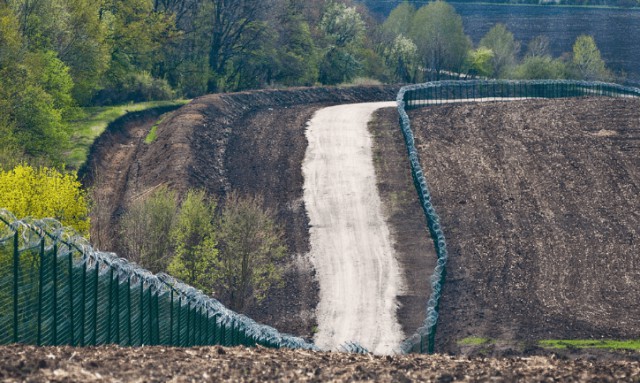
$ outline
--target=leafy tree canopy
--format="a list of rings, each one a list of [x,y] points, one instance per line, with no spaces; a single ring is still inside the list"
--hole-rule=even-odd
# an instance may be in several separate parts
[[[86,194],[77,178],[76,173],[63,174],[54,169],[45,167],[35,168],[24,165],[20,165],[9,171],[0,171],[0,207],[7,209],[19,218],[32,217],[37,219],[50,217],[59,220],[62,224],[73,228],[83,235],[88,235],[89,230],[88,205]]]

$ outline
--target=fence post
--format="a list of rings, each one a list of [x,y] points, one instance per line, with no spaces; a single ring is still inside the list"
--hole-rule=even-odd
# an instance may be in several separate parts
[[[141,276],[137,276],[139,277],[140,289],[140,298],[139,296],[140,302],[139,304],[140,322],[139,328],[140,332],[140,346],[143,346],[144,342],[144,281]]]
[[[180,295],[178,299],[178,306],[177,327],[177,333],[178,337],[176,346],[182,346],[181,331],[181,319],[182,315],[181,314],[182,310],[182,306],[181,302],[182,300],[182,296]]]
[[[149,285],[147,289],[148,295],[148,310],[149,312],[147,318],[148,316],[149,336],[149,340],[148,344],[154,344],[153,339],[153,302],[152,298],[151,285]]]
[[[174,297],[174,293],[173,288],[171,288],[170,293],[170,328],[169,333],[170,331],[169,338],[169,344],[173,346],[173,325]]]
[[[38,294],[38,303],[37,326],[37,337],[36,344],[41,347],[42,343],[42,297],[43,293],[44,269],[44,253],[45,241],[44,237],[41,239],[39,255],[40,261],[39,279]]]
[[[128,342],[127,346],[132,346],[132,325],[131,304],[131,276],[129,273],[127,281],[127,302],[128,308],[127,312],[128,316]]]
[[[116,327],[117,331],[116,332],[116,344],[120,345],[121,340],[120,321],[121,316],[120,315],[121,311],[120,310],[120,273],[118,270],[118,274],[116,278],[116,316],[117,314]]]
[[[98,317],[97,319],[98,313],[98,298],[99,276],[99,261],[96,257],[95,277],[94,298],[94,312],[93,335],[93,346],[97,345],[97,328]]]
[[[73,291],[73,251],[70,247],[69,251],[68,270],[69,283],[68,281],[69,288],[70,314],[70,340],[69,345],[75,346],[74,342],[75,342],[75,322],[74,318]]]
[[[83,266],[82,279],[81,277],[82,284],[81,319],[80,323],[81,329],[81,335],[80,346],[85,346],[85,322],[86,316],[85,318],[86,310],[86,283],[87,263],[87,259],[85,254],[83,254]]]
[[[113,266],[109,264],[109,282],[108,307],[107,309],[108,313],[107,330],[107,338],[106,343],[111,344],[112,333],[111,330],[112,325],[113,293]]]
[[[18,333],[18,299],[19,285],[18,287],[19,279],[19,253],[18,249],[19,243],[19,233],[17,229],[14,235],[13,269],[14,276],[13,280],[14,284],[13,289],[13,327],[14,331],[13,336],[13,342],[17,343],[19,338]]]
[[[58,247],[57,240],[54,244],[53,249],[53,297],[54,301],[53,310],[53,345],[58,345],[57,334],[57,308],[58,304],[57,289],[57,265],[58,261],[57,259]]]

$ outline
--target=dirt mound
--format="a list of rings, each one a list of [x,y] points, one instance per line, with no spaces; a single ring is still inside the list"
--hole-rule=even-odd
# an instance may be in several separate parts
[[[415,355],[379,356],[287,350],[211,347],[180,348],[162,347],[124,348],[113,346],[83,348],[61,347],[42,347],[15,345],[0,347],[0,379],[4,382],[73,382],[84,381],[107,382],[137,381],[160,382],[224,381],[243,382],[267,381],[322,382],[364,381],[397,382],[426,381],[434,382],[471,381],[495,381],[500,382],[523,381],[608,382],[637,382],[640,377],[640,363],[635,355],[627,355],[616,361],[606,361],[591,359],[572,359],[558,356],[518,358],[460,358],[438,355]]]
[[[227,192],[234,190],[248,194],[260,194],[277,213],[278,219],[284,226],[290,257],[282,266],[285,270],[286,288],[270,292],[262,304],[251,308],[247,314],[257,321],[272,325],[282,331],[310,337],[315,323],[314,309],[317,303],[317,288],[310,262],[303,256],[309,251],[308,222],[303,202],[301,166],[307,144],[304,132],[307,122],[316,110],[324,106],[347,103],[394,100],[399,87],[389,87],[305,88],[282,90],[267,90],[203,96],[176,111],[164,116],[157,129],[157,139],[151,144],[144,144],[144,138],[158,116],[154,115],[139,123],[114,124],[97,143],[85,172],[85,186],[93,187],[104,211],[97,211],[92,223],[98,232],[91,234],[101,250],[119,251],[114,229],[125,207],[133,200],[145,195],[160,185],[165,185],[181,194],[190,188],[202,188],[223,200]]]
[[[640,102],[636,100],[604,99],[575,99],[571,100],[534,100],[501,103],[446,105],[415,110],[410,113],[418,147],[435,206],[441,218],[450,254],[445,287],[441,302],[436,349],[442,352],[460,352],[459,341],[467,337],[483,337],[520,344],[541,339],[588,338],[640,338],[640,240]]]

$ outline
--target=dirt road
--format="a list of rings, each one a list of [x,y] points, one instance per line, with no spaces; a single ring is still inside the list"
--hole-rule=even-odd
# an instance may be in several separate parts
[[[396,316],[397,304],[396,296],[401,288],[401,275],[394,253],[388,229],[383,217],[380,197],[377,191],[372,155],[372,140],[366,126],[373,112],[379,108],[393,106],[393,102],[341,105],[318,110],[310,122],[306,134],[309,144],[303,164],[304,184],[304,199],[310,221],[311,258],[316,270],[320,288],[320,301],[317,309],[318,331],[314,339],[321,348],[336,349],[345,342],[355,341],[375,353],[391,353],[402,340],[402,332]]]

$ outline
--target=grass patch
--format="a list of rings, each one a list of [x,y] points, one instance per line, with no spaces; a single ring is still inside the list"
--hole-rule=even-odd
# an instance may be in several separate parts
[[[157,129],[159,125],[163,121],[163,117],[161,117],[152,127],[149,132],[145,138],[144,142],[147,144],[150,144],[156,140],[157,136]]]
[[[106,128],[113,121],[127,113],[141,111],[157,107],[166,106],[182,106],[191,100],[177,100],[173,101],[157,101],[138,103],[133,103],[115,106],[82,108],[85,117],[72,121],[70,125],[72,133],[70,149],[66,155],[66,163],[70,168],[77,169],[86,161],[89,149],[94,141]]]
[[[640,339],[636,340],[589,340],[579,339],[577,340],[543,340],[539,342],[540,346],[545,348],[560,349],[574,348],[581,349],[590,349],[588,348],[597,349],[620,350],[631,350],[640,351]]]
[[[460,345],[473,346],[477,346],[491,344],[495,343],[494,339],[479,337],[468,337],[458,341],[459,346]]]

